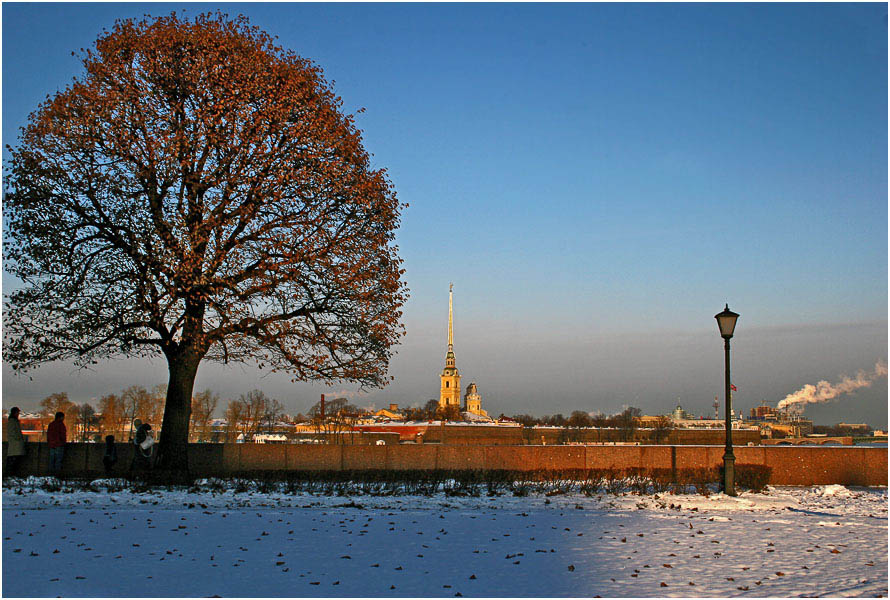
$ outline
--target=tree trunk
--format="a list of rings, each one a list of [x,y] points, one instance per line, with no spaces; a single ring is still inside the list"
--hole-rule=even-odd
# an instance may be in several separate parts
[[[187,351],[168,356],[169,379],[157,461],[157,469],[161,475],[171,479],[186,480],[189,474],[187,453],[192,394],[196,375],[201,358],[197,353]]]

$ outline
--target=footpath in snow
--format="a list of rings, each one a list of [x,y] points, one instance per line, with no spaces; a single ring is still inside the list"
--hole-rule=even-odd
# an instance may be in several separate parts
[[[559,597],[886,596],[888,592],[888,498],[886,489],[849,489],[839,486],[808,488],[768,488],[763,494],[743,493],[739,497],[686,495],[532,495],[524,497],[382,496],[337,497],[233,490],[73,491],[44,492],[39,478],[3,484],[2,596],[7,597],[103,596],[114,597],[432,597]]]

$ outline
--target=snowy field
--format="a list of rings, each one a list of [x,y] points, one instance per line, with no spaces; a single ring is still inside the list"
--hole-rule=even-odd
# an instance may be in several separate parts
[[[888,587],[888,501],[886,489],[849,489],[839,486],[808,488],[771,488],[760,494],[743,493],[740,497],[683,495],[587,497],[581,494],[525,497],[377,496],[329,497],[236,491],[46,492],[33,479],[3,485],[2,596],[287,597],[402,597],[457,596],[506,597],[601,596],[607,597],[716,596],[886,596]]]

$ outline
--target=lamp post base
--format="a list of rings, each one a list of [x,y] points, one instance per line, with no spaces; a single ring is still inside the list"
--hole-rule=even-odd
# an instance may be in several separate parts
[[[723,455],[724,467],[724,493],[729,496],[736,496],[734,481],[735,481],[734,472],[734,468],[735,456],[730,452]]]

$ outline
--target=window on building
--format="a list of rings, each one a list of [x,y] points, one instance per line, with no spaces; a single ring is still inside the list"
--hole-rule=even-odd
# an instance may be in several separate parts
[[[447,388],[449,387],[449,383],[447,380],[445,383],[445,387]]]

